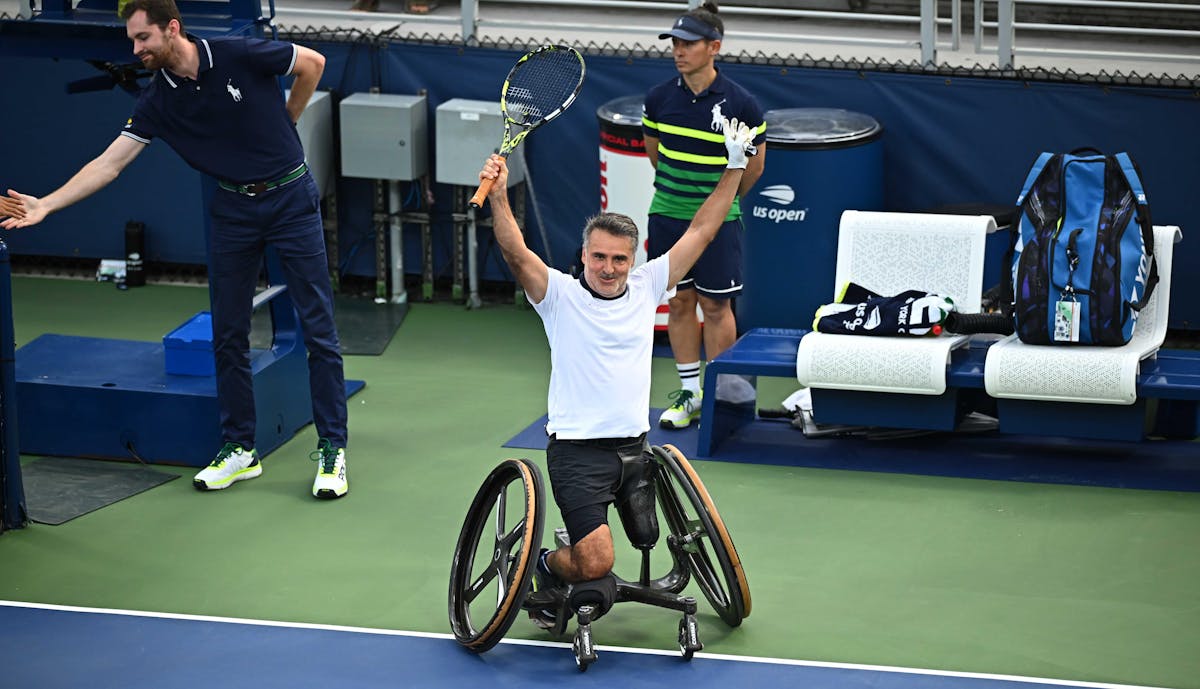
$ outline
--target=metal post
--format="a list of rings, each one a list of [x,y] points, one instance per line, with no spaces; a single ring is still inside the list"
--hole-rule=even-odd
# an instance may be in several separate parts
[[[1014,45],[1014,0],[998,0],[997,33],[997,58],[998,66],[1002,69],[1012,69],[1014,65],[1014,56],[1013,51]]]
[[[920,32],[921,60],[923,65],[929,67],[936,66],[937,52],[937,0],[921,0]]]
[[[387,283],[388,268],[387,261],[387,236],[388,220],[385,193],[384,189],[388,182],[376,179],[373,183],[374,189],[374,195],[372,225],[374,233],[375,255],[375,287],[374,302],[379,303],[384,303],[388,294]]]
[[[467,256],[469,293],[466,304],[468,309],[480,308],[482,304],[479,294],[478,261],[478,248],[476,218],[476,209],[470,207],[467,212],[467,239],[466,246]]]
[[[456,302],[463,298],[463,267],[465,260],[463,244],[463,226],[466,215],[463,209],[466,207],[469,193],[465,187],[455,185],[454,190],[454,204],[452,242],[452,275],[451,298]]]
[[[951,47],[952,51],[957,51],[960,49],[961,37],[961,3],[965,0],[951,0],[951,13],[952,33],[951,31],[952,40]]]
[[[390,294],[389,301],[393,304],[402,304],[407,302],[403,261],[403,237],[402,233],[403,225],[401,217],[403,209],[400,190],[400,183],[396,181],[390,181],[389,229],[390,279]]]
[[[983,0],[974,0],[973,19],[974,49],[977,55],[981,52],[982,48],[983,16]]]
[[[422,299],[427,302],[432,301],[434,294],[433,242],[432,229],[432,223],[428,213],[425,213],[425,221],[421,225],[422,265]]]
[[[462,42],[465,44],[471,44],[476,40],[478,0],[462,0],[461,5],[461,24]]]

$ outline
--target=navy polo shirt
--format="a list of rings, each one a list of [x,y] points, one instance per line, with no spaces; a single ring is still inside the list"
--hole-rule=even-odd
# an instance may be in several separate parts
[[[761,144],[765,139],[766,126],[760,107],[748,91],[722,75],[718,69],[716,78],[706,91],[695,95],[679,75],[649,90],[644,100],[643,123],[644,136],[659,138],[658,159],[655,178],[655,192],[649,213],[690,220],[714,189],[728,162],[720,118],[735,118],[755,129],[754,144]],[[736,200],[725,220],[738,219],[741,215],[740,204]]]
[[[277,77],[292,72],[298,51],[292,43],[240,37],[201,39],[188,35],[199,50],[199,68],[196,81],[161,68],[141,94],[121,134],[147,144],[155,137],[163,139],[193,168],[224,181],[240,184],[269,181],[281,178],[305,161],[303,149],[286,107]]]

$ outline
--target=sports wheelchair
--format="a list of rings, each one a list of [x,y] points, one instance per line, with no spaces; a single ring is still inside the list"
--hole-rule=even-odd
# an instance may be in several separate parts
[[[603,579],[534,592],[530,588],[543,536],[546,491],[539,468],[527,459],[506,459],[489,474],[477,492],[464,521],[454,553],[449,588],[449,617],[456,640],[471,652],[482,653],[496,646],[524,608],[538,626],[557,636],[563,635],[573,614],[578,618],[572,649],[581,672],[597,659],[590,625],[618,602],[634,601],[678,611],[684,614],[678,626],[678,645],[685,661],[703,647],[698,635],[696,598],[679,594],[693,578],[722,621],[735,628],[751,613],[751,599],[746,577],[734,544],[707,490],[685,456],[670,444],[650,447],[653,463],[639,463],[648,476],[631,477],[631,463],[625,463],[623,481],[640,480],[636,490],[616,507],[626,534],[642,556],[638,580],[629,582],[611,573]],[[659,538],[658,512],[667,525],[666,542],[672,566],[666,574],[652,579],[650,553]],[[556,545],[566,545],[566,530],[556,529]],[[538,618],[538,611],[555,610],[553,622]]]

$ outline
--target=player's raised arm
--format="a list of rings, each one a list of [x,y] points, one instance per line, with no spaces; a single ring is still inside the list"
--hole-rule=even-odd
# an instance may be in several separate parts
[[[508,201],[507,184],[508,171],[505,158],[497,154],[492,154],[479,174],[481,182],[491,179],[492,183],[487,197],[493,213],[493,231],[504,258],[531,302],[536,303],[541,302],[545,295],[549,278],[547,266],[526,244]]]
[[[751,144],[754,132],[745,124],[733,119],[724,121],[723,129],[728,157],[727,168],[708,198],[696,213],[688,229],[669,251],[670,272],[669,287],[674,287],[688,272],[720,229],[733,203],[750,155],[754,155],[756,149]]]
[[[0,217],[8,216],[0,225],[3,229],[13,229],[31,226],[40,222],[51,213],[71,205],[89,196],[113,181],[130,162],[145,148],[146,144],[122,135],[117,137],[102,154],[88,163],[60,188],[44,197],[40,198],[20,193],[11,189],[7,190],[7,197],[0,205]]]

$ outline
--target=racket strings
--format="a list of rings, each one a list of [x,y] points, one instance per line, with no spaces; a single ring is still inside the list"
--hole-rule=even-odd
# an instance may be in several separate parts
[[[583,66],[578,56],[570,50],[544,50],[533,54],[520,65],[511,76],[504,93],[505,112],[508,118],[519,124],[530,124],[550,117],[567,104],[576,92],[582,79]]]

